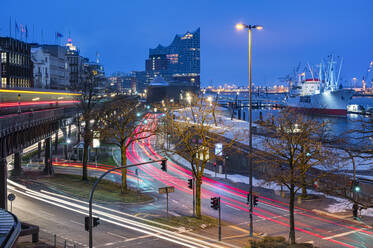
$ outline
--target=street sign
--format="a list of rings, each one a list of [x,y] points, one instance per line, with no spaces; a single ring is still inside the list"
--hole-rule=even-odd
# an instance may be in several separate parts
[[[13,193],[10,193],[8,196],[8,200],[10,201],[14,201],[16,197]]]
[[[11,204],[11,213],[12,211],[12,203],[15,199],[16,198],[15,194],[11,193],[10,194],[9,193],[7,197]]]
[[[170,193],[174,192],[175,189],[174,186],[171,186],[167,187],[159,188],[159,194],[163,194]]]
[[[168,205],[169,205],[168,202],[168,194],[174,192],[175,189],[174,186],[171,186],[167,187],[159,188],[159,194],[166,194],[166,204],[167,218],[168,220],[168,208],[169,210]]]
[[[205,146],[200,146],[199,149],[198,153],[196,155],[197,159],[202,160],[207,160],[205,161],[209,160],[210,156],[209,158],[209,148]]]
[[[217,143],[216,145],[215,143],[215,155],[220,156],[222,156],[223,149],[223,145],[221,143]]]

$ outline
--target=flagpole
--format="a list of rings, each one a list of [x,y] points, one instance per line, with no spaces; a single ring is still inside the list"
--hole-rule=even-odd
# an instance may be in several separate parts
[[[10,34],[12,33],[11,30],[11,17],[10,15],[9,24],[9,37],[11,38],[12,35]]]

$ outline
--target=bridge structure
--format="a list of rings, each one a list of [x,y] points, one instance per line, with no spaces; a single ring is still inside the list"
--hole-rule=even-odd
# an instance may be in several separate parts
[[[71,125],[77,121],[78,113],[76,106],[71,106],[69,107],[61,107],[57,108],[34,111],[18,113],[0,116],[0,208],[7,209],[7,186],[8,168],[7,157],[14,154],[14,172],[21,171],[21,158],[23,149],[38,142],[39,153],[41,149],[41,141],[44,140],[45,152],[44,162],[45,166],[44,171],[48,174],[53,174],[52,159],[52,138],[55,133],[56,143],[55,151],[57,149],[58,141],[58,132],[61,128],[65,136],[68,131],[71,136]]]

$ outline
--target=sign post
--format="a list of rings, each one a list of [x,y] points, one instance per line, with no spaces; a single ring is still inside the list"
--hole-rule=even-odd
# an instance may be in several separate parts
[[[159,194],[166,194],[166,203],[167,219],[168,219],[168,193],[170,193],[174,192],[175,189],[174,186],[169,186],[167,187],[159,188]]]
[[[9,212],[12,212],[12,203],[15,199],[16,198],[15,194],[11,193],[7,196],[9,197],[7,197],[11,204],[11,211]]]

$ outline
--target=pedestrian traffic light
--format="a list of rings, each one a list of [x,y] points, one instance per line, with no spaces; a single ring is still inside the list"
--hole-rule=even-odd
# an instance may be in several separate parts
[[[211,200],[211,208],[212,208],[216,210],[220,208],[220,197],[212,197]]]
[[[250,194],[247,194],[247,204],[250,204]]]
[[[188,188],[193,189],[193,179],[188,179]]]
[[[97,217],[93,217],[93,227],[95,227],[99,225],[100,223],[100,219]]]
[[[89,218],[87,215],[85,218],[85,230],[88,231],[89,231]]]
[[[161,167],[162,171],[168,172],[167,171],[167,165],[166,161],[168,160],[162,160],[161,165]]]
[[[258,200],[259,196],[255,195],[253,197],[253,205],[256,206],[258,205]]]

